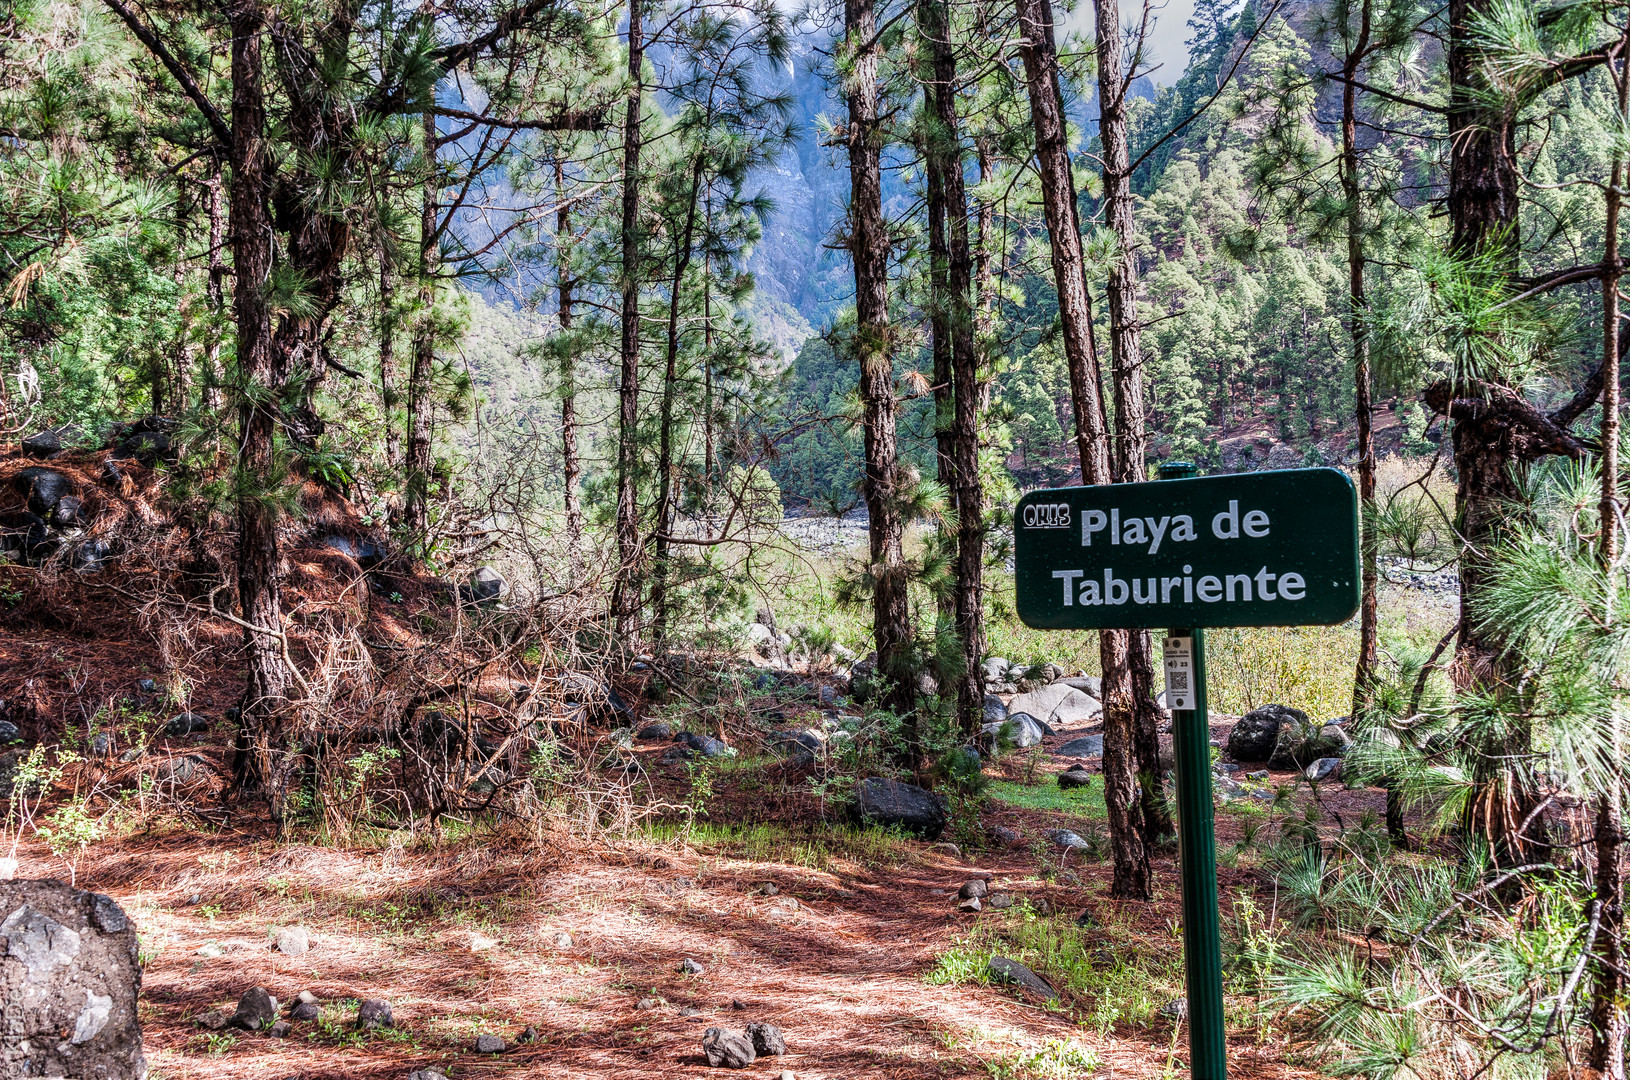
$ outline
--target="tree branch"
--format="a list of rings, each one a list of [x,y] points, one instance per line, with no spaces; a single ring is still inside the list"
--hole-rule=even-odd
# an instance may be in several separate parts
[[[121,19],[144,46],[154,55],[176,80],[184,92],[202,112],[216,138],[224,148],[230,149],[233,139],[231,128],[191,75],[181,64],[160,38],[142,22],[136,13],[121,0],[103,0],[107,7]]]

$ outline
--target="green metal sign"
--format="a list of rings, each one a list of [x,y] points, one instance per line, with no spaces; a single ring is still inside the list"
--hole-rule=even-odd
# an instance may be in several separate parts
[[[1034,628],[1058,629],[1331,625],[1346,621],[1357,609],[1360,594],[1356,493],[1350,480],[1336,469],[1320,468],[1033,491],[1021,498],[1015,512],[1016,599],[1020,619]]]

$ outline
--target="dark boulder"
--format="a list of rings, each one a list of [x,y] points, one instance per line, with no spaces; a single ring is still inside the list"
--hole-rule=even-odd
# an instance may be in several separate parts
[[[713,758],[729,756],[731,751],[727,745],[716,739],[706,736],[686,731],[682,731],[674,736],[675,740],[704,757]]]
[[[6,1035],[0,1042],[0,1076],[135,1077],[147,1075],[136,1005],[141,978],[136,931],[117,904],[106,896],[74,889],[57,881],[0,880],[0,936],[9,944],[0,958],[0,983],[6,987]]]
[[[64,445],[58,432],[48,429],[24,438],[21,443],[22,453],[28,457],[38,459],[48,458],[60,452]]]
[[[899,828],[927,840],[938,839],[948,822],[948,807],[943,798],[922,788],[886,778],[872,777],[863,780],[856,789],[855,814],[864,825]]]
[[[636,737],[643,740],[661,740],[671,738],[673,733],[671,725],[665,722],[655,722],[639,729]]]
[[[18,471],[13,477],[13,484],[26,501],[28,510],[43,522],[54,514],[59,502],[74,490],[74,485],[68,476],[56,470],[39,466],[30,466]]]
[[[756,1054],[760,1056],[782,1056],[788,1052],[783,1034],[779,1028],[774,1025],[761,1023],[748,1024],[745,1033],[751,1038]]]
[[[231,1026],[250,1031],[258,1031],[268,1028],[277,1020],[278,1004],[265,988],[256,986],[243,994],[230,1021]]]
[[[1078,789],[1084,789],[1090,787],[1092,776],[1085,770],[1078,767],[1062,773],[1058,775],[1058,784],[1060,788],[1065,790]]]
[[[471,597],[476,604],[485,604],[495,602],[509,592],[509,583],[499,572],[489,566],[482,566],[471,574],[469,585]]]
[[[164,735],[170,737],[182,737],[196,733],[206,732],[209,728],[210,722],[207,718],[190,712],[183,712],[171,718],[167,723],[164,729]]]
[[[1269,704],[1247,713],[1235,724],[1228,737],[1227,746],[1229,755],[1239,762],[1266,761],[1273,756],[1278,741],[1280,728],[1286,720],[1297,721],[1305,728],[1307,716],[1299,710],[1278,704]]]
[[[821,738],[812,731],[807,730],[785,730],[772,733],[769,740],[771,749],[795,764],[810,764],[825,753],[825,744]]]

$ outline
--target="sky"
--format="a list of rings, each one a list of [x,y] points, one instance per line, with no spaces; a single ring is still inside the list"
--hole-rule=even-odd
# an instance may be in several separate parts
[[[1154,24],[1147,51],[1149,63],[1160,65],[1148,75],[1156,85],[1165,86],[1176,82],[1184,72],[1188,58],[1184,42],[1189,34],[1186,24],[1192,12],[1194,0],[1167,0],[1153,12]],[[1075,9],[1060,22],[1065,31],[1090,35],[1093,27],[1093,15],[1090,0],[1078,0]],[[1133,0],[1122,0],[1122,23],[1141,18],[1141,7],[1134,4]],[[1163,0],[1151,0],[1157,6]]]

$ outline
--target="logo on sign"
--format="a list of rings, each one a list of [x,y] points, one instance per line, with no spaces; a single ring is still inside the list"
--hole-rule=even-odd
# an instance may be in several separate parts
[[[1025,506],[1023,510],[1023,524],[1028,528],[1068,528],[1071,524],[1071,507],[1069,503],[1057,503],[1045,504],[1033,503]]]

